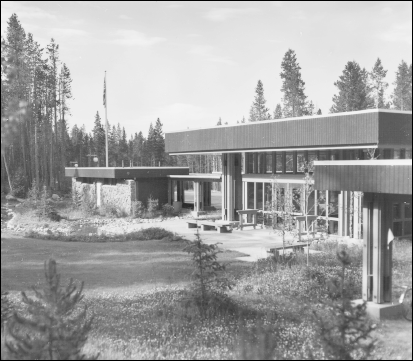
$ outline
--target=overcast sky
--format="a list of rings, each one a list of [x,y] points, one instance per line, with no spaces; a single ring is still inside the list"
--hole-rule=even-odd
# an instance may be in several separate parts
[[[33,32],[35,40],[45,47],[52,36],[60,46],[60,56],[70,69],[73,80],[72,87],[74,98],[70,104],[72,116],[68,125],[83,124],[91,131],[96,110],[104,117],[102,100],[104,72],[107,71],[108,102],[108,119],[110,123],[119,123],[126,128],[128,134],[142,130],[146,137],[150,122],[160,118],[166,131],[209,126],[215,126],[220,116],[223,122],[234,124],[243,117],[247,119],[258,79],[263,82],[266,100],[272,114],[282,95],[280,73],[283,55],[290,48],[296,52],[306,86],[306,95],[326,114],[331,106],[336,89],[333,84],[341,74],[347,61],[354,60],[370,71],[379,56],[388,72],[387,81],[392,84],[397,66],[403,58],[409,65],[412,60],[412,2],[406,2],[181,2],[91,2],[83,1],[13,2],[1,1],[1,33],[5,32],[7,20],[13,12],[17,14],[26,32]]]

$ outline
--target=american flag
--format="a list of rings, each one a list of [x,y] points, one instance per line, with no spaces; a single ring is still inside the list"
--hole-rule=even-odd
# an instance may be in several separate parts
[[[106,106],[106,75],[104,81],[104,85],[103,100],[103,105]]]

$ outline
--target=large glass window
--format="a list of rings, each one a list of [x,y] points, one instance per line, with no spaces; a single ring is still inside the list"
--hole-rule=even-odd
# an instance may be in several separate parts
[[[401,149],[394,149],[393,158],[396,159],[401,159]]]
[[[250,182],[247,182],[247,208],[250,209],[254,209],[254,183]]]
[[[307,204],[307,208],[306,210],[307,214],[315,214],[315,191],[313,191],[308,195],[306,196],[308,197]]]
[[[306,170],[304,169],[305,163],[305,153],[303,152],[297,152],[297,172],[303,173]]]
[[[278,211],[282,211],[284,210],[285,198],[285,189],[283,188],[277,188],[276,191],[276,208]]]
[[[261,174],[265,172],[265,153],[258,153],[258,173]]]
[[[254,165],[254,158],[253,153],[246,153],[247,159],[247,173],[251,174],[253,173]]]
[[[272,207],[272,184],[270,183],[264,183],[265,201],[264,209],[267,211],[270,211]]]
[[[404,218],[412,218],[412,212],[411,203],[405,202],[404,203]]]
[[[317,159],[317,152],[313,151],[310,151],[308,154],[308,162],[310,166],[310,168],[312,168],[315,160]]]
[[[319,159],[320,161],[327,160],[328,160],[328,151],[320,151],[319,154]]]
[[[292,211],[295,213],[300,213],[302,212],[301,207],[301,189],[299,188],[293,188],[292,197],[292,203],[293,207]]]
[[[286,152],[286,172],[289,173],[293,172],[294,170],[293,152]]]
[[[272,173],[272,153],[266,153],[265,158],[266,156],[266,173]]]
[[[278,152],[276,154],[276,172],[278,173],[282,173],[283,171],[283,160],[282,153]]]
[[[263,183],[257,183],[256,185],[256,189],[257,195],[256,193],[256,198],[257,206],[256,204],[257,209],[263,209]]]
[[[328,211],[329,213],[328,215],[329,217],[338,218],[339,200],[339,191],[329,191],[328,195],[329,197],[328,201],[329,205]]]
[[[390,159],[393,157],[391,156],[392,150],[390,149],[384,149],[383,154],[383,159]]]
[[[405,158],[408,159],[412,159],[412,150],[410,149],[406,149],[405,152]]]
[[[317,191],[317,215],[322,216],[326,216],[327,208],[326,191]]]

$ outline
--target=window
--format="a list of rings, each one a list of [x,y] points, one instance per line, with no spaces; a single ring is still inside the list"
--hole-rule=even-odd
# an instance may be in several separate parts
[[[277,152],[276,155],[276,172],[278,173],[282,173],[283,171],[283,159],[282,154],[281,152]]]
[[[266,211],[270,211],[272,207],[272,184],[270,183],[264,183],[265,200],[265,204],[264,207]]]
[[[406,149],[405,152],[405,158],[408,159],[412,159],[412,150],[410,149]]]
[[[328,151],[320,151],[319,154],[319,159],[320,161],[327,160],[328,160]]]
[[[301,213],[302,212],[301,207],[301,189],[297,188],[293,188],[292,198],[293,204],[292,202],[293,207],[292,212],[299,213]]]
[[[328,215],[329,217],[338,218],[338,213],[339,203],[338,201],[340,192],[336,191],[329,191],[328,194],[328,201],[329,205],[328,210],[329,214]]]
[[[266,173],[272,173],[272,154],[270,153],[266,153],[265,158],[266,156]]]
[[[279,211],[283,211],[284,210],[285,196],[285,189],[283,188],[277,188],[276,191],[276,201],[277,205],[276,209]]]
[[[291,173],[295,170],[294,169],[293,152],[286,152],[286,171],[287,173]]]
[[[394,149],[394,151],[393,158],[396,159],[401,159],[401,150],[399,149]]]
[[[322,216],[326,216],[327,208],[326,191],[317,191],[318,200],[317,201],[317,215]]]
[[[390,149],[384,149],[383,154],[383,159],[391,159],[392,157],[392,150]]]
[[[247,173],[251,174],[253,173],[254,165],[254,157],[252,153],[246,153],[247,159]]]
[[[310,168],[313,166],[315,160],[317,160],[317,152],[313,151],[310,151],[308,154],[308,163],[309,163],[311,167]]]
[[[315,210],[315,191],[313,191],[309,194],[311,195],[308,195],[307,208],[306,210],[307,214],[311,214],[312,215],[316,213]]]
[[[250,209],[254,209],[255,205],[254,204],[254,183],[250,182],[248,182],[247,185],[247,208]]]
[[[401,203],[393,203],[393,233],[395,237],[410,236],[412,233],[412,211],[410,202],[405,202]]]
[[[297,172],[303,173],[305,170],[305,153],[303,152],[297,152]]]
[[[257,209],[263,209],[263,183],[256,183],[256,204]]]

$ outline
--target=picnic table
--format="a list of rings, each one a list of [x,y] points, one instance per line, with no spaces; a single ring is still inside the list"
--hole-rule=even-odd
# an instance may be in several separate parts
[[[239,226],[242,232],[243,227],[248,226],[253,226],[254,228],[255,229],[257,225],[257,212],[260,210],[256,209],[247,209],[243,210],[237,210],[238,215],[239,213],[239,218],[240,222]],[[243,216],[246,215],[247,217],[247,222],[244,223],[244,221]],[[251,216],[252,220],[253,221],[248,223],[248,216]]]
[[[281,245],[269,248],[266,252],[271,253],[277,256],[279,255],[281,250],[284,250],[291,249],[295,252],[297,251],[304,252],[304,247],[308,247],[306,243],[295,243],[286,245],[283,246]],[[309,245],[312,243],[310,242],[307,244]]]

